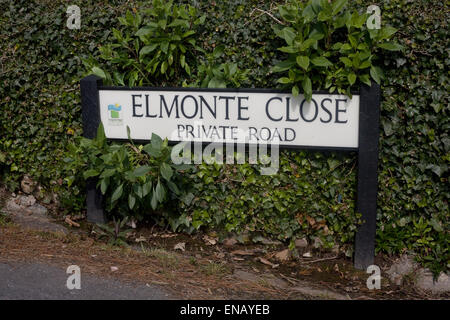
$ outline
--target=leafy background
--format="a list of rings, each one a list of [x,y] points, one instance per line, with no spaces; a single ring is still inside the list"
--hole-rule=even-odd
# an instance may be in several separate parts
[[[382,9],[382,25],[391,25],[399,30],[395,36],[405,48],[404,52],[390,52],[381,58],[386,78],[382,86],[383,95],[381,124],[377,229],[377,251],[393,254],[410,250],[415,252],[419,261],[435,271],[448,270],[450,266],[449,238],[448,169],[450,159],[449,116],[449,44],[448,29],[449,11],[443,2],[422,0],[388,0],[372,2]],[[24,174],[29,174],[50,192],[58,193],[61,205],[68,211],[83,210],[83,184],[68,185],[66,168],[63,159],[69,143],[82,134],[79,82],[85,70],[81,60],[98,54],[98,46],[109,42],[112,37],[111,27],[119,27],[118,19],[129,9],[145,7],[149,2],[131,1],[18,1],[0,0],[0,160],[1,180],[12,190],[17,189]],[[181,204],[177,211],[167,212],[166,219],[175,229],[191,231],[197,228],[219,227],[242,236],[246,234],[268,236],[288,241],[298,237],[317,237],[325,247],[339,243],[351,253],[351,245],[358,219],[354,211],[355,181],[355,154],[289,152],[282,154],[280,173],[274,177],[261,176],[254,166],[200,166],[191,175],[195,197],[189,206]],[[242,87],[277,87],[277,76],[270,71],[271,67],[287,57],[276,49],[283,44],[270,27],[277,22],[254,8],[270,11],[279,18],[273,2],[236,0],[216,1],[189,1],[208,17],[200,27],[197,44],[210,53],[216,46],[225,45],[222,62],[236,63],[240,69],[249,69]],[[78,4],[82,10],[82,30],[66,29],[66,9],[69,4]],[[351,5],[364,11],[369,2],[353,0]],[[193,80],[180,75],[179,84]]]

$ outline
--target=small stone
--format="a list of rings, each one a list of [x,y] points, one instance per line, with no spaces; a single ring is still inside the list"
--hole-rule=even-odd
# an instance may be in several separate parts
[[[33,215],[37,215],[44,216],[47,214],[48,210],[43,206],[37,203],[32,206],[28,208],[32,213]]]
[[[308,241],[304,238],[300,239],[296,239],[295,242],[295,246],[298,248],[304,248],[308,246]]]
[[[36,200],[34,196],[30,195],[28,196],[22,196],[17,199],[20,206],[27,207],[33,206],[36,202]]]
[[[321,248],[323,246],[323,242],[319,237],[315,237],[314,239],[313,237],[313,244],[314,248]]]
[[[290,254],[289,249],[285,249],[275,254],[275,258],[278,260],[283,262],[288,260],[290,258]]]
[[[52,202],[57,206],[59,206],[59,202],[58,195],[56,193],[52,193]]]
[[[436,281],[433,280],[433,274],[429,270],[425,269],[421,269],[417,274],[418,274],[416,282],[417,287],[423,290],[431,291],[433,294],[446,293],[450,292],[450,277],[446,274],[442,272],[441,273]]]
[[[233,238],[228,238],[224,240],[223,243],[224,246],[232,246],[236,244],[237,244],[237,240]]]
[[[281,242],[277,240],[273,240],[262,237],[260,240],[261,243],[265,245],[282,245],[282,242]]]
[[[38,184],[35,188],[34,192],[33,190],[33,195],[36,199],[41,200],[43,199],[44,195],[44,190],[40,184]]]
[[[181,243],[177,243],[174,247],[174,250],[178,250],[185,251],[185,244],[187,243],[183,242],[179,242]]]
[[[406,255],[401,256],[391,267],[386,273],[387,273],[391,282],[397,285],[402,285],[404,276],[411,274],[416,270],[418,266],[417,265],[414,261],[413,257],[405,254]]]
[[[339,245],[334,245],[331,251],[333,252],[331,253],[338,254],[339,254],[340,250],[340,249]]]
[[[26,194],[32,194],[36,186],[35,182],[27,175],[25,175],[21,182],[21,190]]]

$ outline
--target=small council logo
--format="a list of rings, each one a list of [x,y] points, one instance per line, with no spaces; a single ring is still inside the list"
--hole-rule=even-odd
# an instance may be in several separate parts
[[[118,104],[111,104],[109,105],[108,106],[109,124],[115,126],[119,126],[123,125],[122,112],[122,106]]]

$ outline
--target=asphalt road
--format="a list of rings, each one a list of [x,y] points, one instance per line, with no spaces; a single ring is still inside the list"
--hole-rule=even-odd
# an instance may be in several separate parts
[[[170,295],[161,288],[154,285],[132,285],[132,284],[110,279],[103,279],[99,277],[83,274],[81,269],[81,289],[75,289],[69,290],[66,284],[69,276],[64,269],[40,263],[0,263],[0,300],[26,300],[30,299],[37,300],[120,300],[163,300],[170,299]]]

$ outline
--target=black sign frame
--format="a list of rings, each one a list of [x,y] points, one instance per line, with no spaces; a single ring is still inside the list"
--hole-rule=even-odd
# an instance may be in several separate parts
[[[361,213],[363,222],[358,228],[355,238],[354,263],[355,268],[364,270],[374,263],[378,182],[378,159],[380,116],[380,86],[372,82],[372,86],[362,85],[359,92],[355,93],[360,95],[359,117],[358,148],[350,148],[298,146],[294,149],[305,149],[339,151],[354,151],[358,153],[357,193],[356,198],[356,212]],[[82,110],[83,136],[90,139],[95,138],[100,119],[99,90],[135,90],[156,89],[141,87],[135,88],[102,86],[102,79],[94,75],[90,75],[80,80]],[[95,223],[105,223],[106,219],[102,204],[103,198],[101,192],[97,189],[95,180],[88,180],[87,185],[87,196],[86,200],[88,221]],[[234,92],[260,92],[285,93],[286,91],[262,89],[215,89],[183,88],[156,88],[160,90],[184,90]],[[313,94],[328,94],[328,91],[314,91]]]

